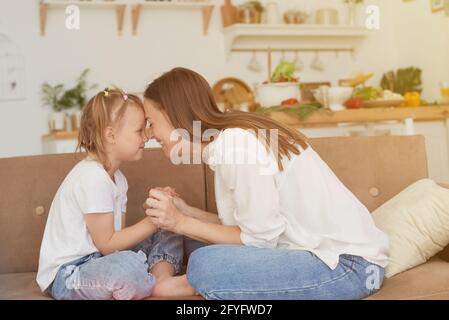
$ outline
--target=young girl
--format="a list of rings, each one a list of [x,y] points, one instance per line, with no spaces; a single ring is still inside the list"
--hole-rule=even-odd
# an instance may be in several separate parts
[[[80,126],[78,148],[87,151],[87,157],[76,165],[68,174],[54,197],[47,222],[41,247],[37,281],[42,291],[46,291],[56,299],[140,299],[150,295],[156,283],[173,276],[180,271],[183,254],[181,237],[166,231],[158,231],[148,216],[132,226],[125,228],[125,216],[127,201],[127,180],[119,169],[122,162],[140,160],[146,140],[146,118],[141,100],[136,96],[125,93],[118,89],[105,89],[89,101],[83,113]]]

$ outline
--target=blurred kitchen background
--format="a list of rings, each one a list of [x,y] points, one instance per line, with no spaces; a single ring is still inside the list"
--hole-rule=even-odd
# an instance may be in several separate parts
[[[163,72],[178,66],[194,69],[208,80],[223,110],[239,109],[250,112],[260,112],[296,127],[310,137],[362,135],[421,134],[426,135],[431,179],[449,182],[449,0],[366,0],[362,1],[328,0],[269,0],[255,1],[235,0],[149,1],[139,0],[93,1],[0,0],[0,157],[9,157],[73,151],[81,104],[97,90],[115,84],[130,92],[141,93],[149,82]],[[158,147],[154,142],[149,142],[149,147]]]

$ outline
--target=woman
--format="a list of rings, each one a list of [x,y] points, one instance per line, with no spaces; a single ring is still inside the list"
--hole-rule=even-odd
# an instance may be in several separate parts
[[[160,294],[183,294],[197,292],[207,299],[362,299],[376,292],[381,287],[388,258],[388,240],[386,235],[376,228],[368,210],[343,184],[307,142],[301,133],[260,115],[240,112],[223,113],[219,111],[207,81],[198,74],[188,69],[176,68],[152,82],[145,91],[145,110],[151,124],[149,136],[159,141],[166,156],[174,161],[192,150],[200,150],[204,160],[215,172],[215,192],[218,216],[190,206],[174,194],[151,189],[146,212],[160,228],[211,244],[194,251],[190,257],[186,276],[161,284],[157,289]],[[184,132],[182,142],[178,144],[169,137],[176,127]],[[272,128],[277,135],[266,134]],[[202,128],[196,128],[199,122]]]

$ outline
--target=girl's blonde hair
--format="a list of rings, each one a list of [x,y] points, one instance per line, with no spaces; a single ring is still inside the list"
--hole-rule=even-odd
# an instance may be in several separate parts
[[[104,137],[104,131],[109,126],[114,126],[118,124],[123,116],[127,108],[134,106],[144,110],[143,104],[141,100],[137,95],[129,94],[118,88],[108,88],[98,93],[92,98],[88,102],[83,111],[81,118],[78,139],[77,151],[85,151],[101,163],[107,170],[110,166],[106,153]]]

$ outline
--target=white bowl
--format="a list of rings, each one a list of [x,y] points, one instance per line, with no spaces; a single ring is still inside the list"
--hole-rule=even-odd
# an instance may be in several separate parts
[[[320,103],[325,106],[325,102],[322,95],[322,91],[327,93],[327,104],[329,108],[334,111],[340,111],[345,109],[344,103],[352,96],[353,92],[353,87],[329,87],[327,88],[322,88],[318,89],[313,92],[315,99]]]
[[[336,111],[345,109],[344,103],[352,96],[353,92],[353,88],[351,87],[331,87],[328,92],[329,106],[330,109]]]
[[[279,83],[256,84],[255,89],[255,93],[256,101],[263,107],[269,107],[281,105],[282,101],[294,98],[300,101],[301,97],[300,84],[297,82],[283,82]]]

